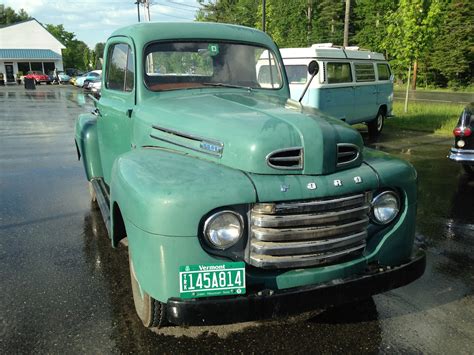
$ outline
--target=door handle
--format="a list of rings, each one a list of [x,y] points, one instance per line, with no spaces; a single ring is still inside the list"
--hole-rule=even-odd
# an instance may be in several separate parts
[[[131,118],[133,111],[133,109],[129,109],[126,111],[126,115],[130,118]]]
[[[102,117],[102,114],[101,114],[99,109],[97,108],[95,108],[91,113],[96,116],[98,117]]]

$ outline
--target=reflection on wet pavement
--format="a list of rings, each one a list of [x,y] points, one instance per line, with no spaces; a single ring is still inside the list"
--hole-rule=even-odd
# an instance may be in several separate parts
[[[474,184],[462,174],[460,166],[445,159],[452,140],[408,132],[385,132],[377,142],[367,142],[371,147],[386,151],[411,162],[417,169],[419,177],[419,201],[417,225],[417,240],[426,247],[428,254],[427,271],[421,279],[411,285],[353,304],[328,310],[318,315],[306,315],[292,319],[217,327],[194,328],[176,327],[151,332],[144,328],[135,314],[129,278],[127,249],[123,245],[116,249],[111,248],[97,206],[90,202],[81,162],[77,161],[73,138],[74,122],[77,114],[92,110],[90,99],[74,87],[42,87],[30,92],[17,88],[0,88],[1,117],[0,136],[0,187],[1,191],[0,250],[0,276],[3,299],[0,305],[0,353],[192,353],[281,352],[304,353],[325,352],[376,353],[381,352],[472,353],[474,341]]]

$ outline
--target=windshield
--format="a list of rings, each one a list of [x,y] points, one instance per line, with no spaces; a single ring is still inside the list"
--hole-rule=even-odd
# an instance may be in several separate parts
[[[160,91],[182,89],[199,88],[212,86],[217,87],[227,87],[251,89],[266,89],[275,90],[282,87],[282,77],[279,62],[276,61],[274,53],[266,48],[253,45],[215,41],[211,42],[203,42],[187,42],[157,43],[149,45],[145,52],[145,82],[148,88],[154,91]],[[262,73],[261,68],[265,65],[266,69]]]

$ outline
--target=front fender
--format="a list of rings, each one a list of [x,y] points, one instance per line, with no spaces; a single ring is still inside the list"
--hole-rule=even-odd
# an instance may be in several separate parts
[[[194,158],[187,155],[160,149],[140,148],[126,153],[117,159],[113,166],[110,191],[111,195],[111,206],[117,203],[120,207],[125,224],[132,223],[139,228],[149,233],[165,236],[177,236],[185,237],[196,236],[200,220],[208,212],[218,207],[237,204],[254,203],[256,199],[256,192],[250,180],[244,173],[215,163]]]
[[[76,122],[75,133],[75,139],[77,147],[79,151],[80,157],[82,157],[85,171],[88,180],[94,178],[103,176],[98,140],[97,127],[97,118],[91,114],[84,114],[79,116]]]

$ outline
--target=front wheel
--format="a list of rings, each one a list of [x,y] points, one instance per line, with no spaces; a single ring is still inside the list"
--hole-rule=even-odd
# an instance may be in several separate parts
[[[372,138],[377,138],[380,134],[384,126],[385,116],[384,110],[380,109],[377,114],[376,118],[368,123],[368,128],[369,136]]]
[[[464,164],[462,165],[464,170],[466,174],[472,178],[473,176],[474,178],[474,166],[472,165]]]
[[[136,277],[133,265],[133,260],[129,251],[129,264],[132,288],[134,303],[137,314],[145,327],[151,328],[154,327],[160,327],[166,324],[165,308],[162,303],[154,299],[142,289]]]

